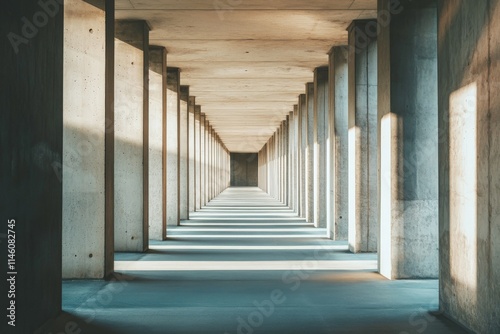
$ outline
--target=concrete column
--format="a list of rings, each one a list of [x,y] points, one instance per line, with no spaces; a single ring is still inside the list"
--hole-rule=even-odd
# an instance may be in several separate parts
[[[200,167],[201,165],[200,174],[200,207],[206,206],[206,188],[207,184],[206,171],[207,166],[206,165],[206,126],[205,128],[206,122],[206,117],[204,113],[200,113]]]
[[[294,186],[295,190],[294,192],[295,212],[301,217],[301,187],[300,180],[301,164],[300,135],[300,116],[298,110],[298,105],[294,105],[293,116],[294,114],[294,141],[293,145],[294,157],[293,163],[294,173]]]
[[[379,143],[380,157],[379,161],[380,175],[379,193],[380,199],[379,272],[390,279],[409,278],[438,278],[438,189],[437,68],[437,11],[435,3],[431,5],[409,7],[391,19],[391,24],[382,26],[378,38],[378,87]],[[390,1],[379,1],[379,8],[390,10]]]
[[[288,152],[289,144],[289,117],[287,114],[284,122],[283,143],[283,177],[282,181],[284,185],[283,194],[284,192],[284,203],[288,206],[290,201],[288,191],[290,186],[289,177],[289,156]]]
[[[306,218],[308,202],[307,189],[307,172],[306,174],[307,166],[307,118],[306,95],[302,93],[299,97],[298,109],[299,117],[299,134],[300,144],[299,142],[300,154],[300,217]]]
[[[79,0],[70,0],[64,10],[65,33],[64,38],[64,70],[63,85],[64,89],[62,145],[62,182],[62,278],[103,278],[112,273],[113,263],[113,245],[114,237],[107,239],[106,211],[114,208],[106,206],[106,196],[113,188],[106,188],[105,178],[106,158],[106,131],[113,132],[113,124],[106,120],[106,49],[99,46],[106,44],[106,12]]]
[[[189,98],[189,86],[180,85],[180,106],[179,129],[179,205],[180,209],[179,213],[181,221],[189,219],[189,151],[188,153],[189,145],[189,138],[188,134],[189,116],[188,110]]]
[[[356,20],[349,26],[349,42],[350,50],[348,67],[349,103],[349,178],[349,229],[348,233],[349,249],[353,252],[377,252],[378,219],[377,206],[377,109],[377,49],[376,32],[372,33],[373,26],[376,22],[372,20]],[[370,37],[365,37],[370,33]]]
[[[164,143],[167,92],[166,81],[166,49],[162,47],[150,47],[149,54],[149,238],[155,240],[166,240],[166,234],[165,193],[165,189],[164,156],[165,158]]]
[[[306,215],[306,220],[310,223],[314,223],[315,227],[318,225],[317,218],[315,215],[315,206],[314,202],[315,198],[314,194],[315,190],[315,179],[316,175],[315,170],[315,157],[314,148],[316,139],[316,136],[314,106],[314,83],[306,83],[306,101],[305,105],[306,109],[306,125],[307,129],[306,146],[306,180],[307,184],[306,193],[307,198]]]
[[[211,191],[211,127],[208,120],[206,122],[206,134],[205,132],[206,140],[206,157],[207,161],[206,180],[207,184],[206,185],[206,196],[207,204],[211,199],[210,193]]]
[[[202,187],[201,182],[201,172],[202,168],[201,159],[201,108],[198,104],[195,107],[195,124],[194,133],[195,147],[194,151],[195,155],[194,160],[195,158],[195,212],[201,208],[201,191]]]
[[[440,310],[448,316],[477,333],[498,333],[500,328],[500,213],[500,96],[500,2],[496,0],[465,2],[438,1],[438,43],[439,49],[438,66],[439,183]],[[429,15],[430,9],[423,9],[416,12],[423,17]]]
[[[188,154],[189,157],[188,162],[188,183],[189,187],[188,198],[188,209],[190,213],[195,211],[196,194],[195,190],[196,186],[196,169],[195,136],[195,97],[189,97],[188,114]]]
[[[329,157],[329,152],[327,142],[327,137],[329,121],[328,104],[328,67],[320,67],[315,69],[314,74],[314,98],[313,103],[314,107],[314,127],[315,131],[314,160],[314,210],[316,219],[315,223],[317,227],[326,228],[331,226],[330,222],[327,222],[327,213],[329,210],[329,184],[330,170],[327,165]]]
[[[288,178],[287,176],[288,190],[287,194],[288,200],[288,205],[291,209],[295,210],[295,204],[294,193],[296,190],[296,186],[294,182],[294,177],[295,173],[294,166],[295,161],[294,142],[295,135],[294,128],[294,123],[295,121],[293,111],[288,113],[288,135],[287,156],[288,160],[287,171]]]
[[[61,235],[63,204],[62,164],[63,148],[63,83],[66,79],[63,75],[67,59],[65,47],[63,21],[66,16],[61,5],[55,4],[55,9],[60,13],[48,19],[49,23],[40,28],[35,38],[19,44],[9,42],[10,33],[21,35],[21,18],[45,15],[43,7],[38,1],[18,0],[14,2],[5,3],[0,15],[2,26],[2,40],[0,44],[0,56],[2,60],[0,118],[0,159],[1,163],[0,182],[0,211],[2,240],[2,323],[3,333],[32,333],[49,320],[58,316],[61,312]],[[8,298],[7,266],[8,242],[11,238],[8,229],[14,230],[16,238],[16,268],[15,298]],[[15,327],[7,324],[12,319],[6,318],[8,303],[15,299],[16,313]],[[82,65],[101,68],[104,54],[99,53],[100,58],[91,64],[86,56],[82,55]],[[105,29],[97,32],[100,36],[106,29],[97,21],[90,22],[84,33],[89,34],[89,28],[99,27]],[[100,234],[102,240],[104,232],[101,219]],[[103,249],[102,241],[98,241],[97,249]],[[100,122],[101,136],[104,131],[104,123]],[[95,112],[102,115],[102,105]],[[102,192],[105,186],[95,184]],[[97,17],[102,19],[102,12],[96,12]],[[91,44],[88,37],[81,42]],[[88,257],[86,250],[82,249],[81,254]],[[79,82],[83,74],[74,78]],[[98,261],[103,262],[103,253]],[[102,48],[107,42],[102,40]],[[103,145],[99,150],[103,154]],[[83,28],[79,34],[84,35]]]
[[[114,193],[115,205],[114,209],[115,221],[115,251],[141,252],[148,249],[148,207],[149,151],[148,147],[149,137],[148,113],[149,105],[149,27],[145,21],[117,21],[115,28],[115,135],[115,184]]]
[[[330,212],[334,225],[331,237],[335,240],[347,240],[348,236],[349,190],[348,173],[349,169],[348,164],[348,105],[348,50],[347,46],[340,46],[331,48],[329,55],[329,102],[330,108],[331,168],[332,173],[331,182]]]
[[[179,139],[180,95],[180,70],[176,68],[167,67],[167,108],[166,127],[167,143],[166,152],[167,156],[166,161],[166,191],[167,225],[175,226],[179,225],[180,220],[179,209],[179,189],[180,185],[179,170]]]

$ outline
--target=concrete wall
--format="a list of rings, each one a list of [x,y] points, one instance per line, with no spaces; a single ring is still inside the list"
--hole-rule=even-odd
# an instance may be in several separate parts
[[[331,166],[332,170],[333,194],[331,198],[331,214],[334,221],[333,233],[332,238],[336,240],[348,240],[348,215],[349,211],[348,198],[349,189],[348,176],[348,72],[348,51],[346,46],[341,46],[332,48],[329,55],[329,99],[331,118],[332,130],[332,144],[331,157],[333,160]]]
[[[20,0],[4,3],[0,16],[0,24],[3,34],[0,44],[0,59],[2,64],[2,88],[0,92],[0,203],[1,235],[7,235],[8,221],[15,218],[16,248],[16,269],[19,274],[16,280],[16,328],[7,325],[6,308],[8,287],[6,279],[7,239],[1,238],[0,254],[4,262],[1,284],[3,313],[1,325],[1,333],[31,333],[49,319],[56,316],[61,311],[61,262],[62,186],[63,98],[63,6],[57,6],[57,14],[48,18],[47,24],[34,36],[23,43],[11,43],[7,37],[16,35],[22,37],[22,17],[32,18],[35,12],[44,12],[37,2]]]
[[[115,220],[115,251],[145,251],[148,246],[148,204],[147,200],[148,188],[148,140],[148,112],[149,104],[148,100],[149,54],[149,28],[144,21],[117,21],[115,28],[115,117],[115,186],[114,190],[115,204],[114,210]]]
[[[230,153],[231,161],[231,186],[249,186],[254,187],[258,186],[258,153]]]
[[[482,1],[438,1],[439,23],[438,39],[439,113],[439,181],[440,307],[447,315],[479,333],[500,333],[500,223],[500,135],[500,96],[498,92],[500,77],[500,2],[496,0]]]
[[[113,257],[107,256],[106,247],[113,249],[113,240],[106,240],[106,194],[114,189],[106,189],[105,176],[106,155],[105,144],[105,132],[112,132],[106,119],[106,32],[105,11],[80,0],[69,0],[64,9],[64,106],[63,155],[62,159],[63,195],[62,278],[103,278],[112,272],[105,270],[113,266]]]
[[[179,121],[180,99],[180,70],[177,68],[171,68],[167,67],[167,110],[166,125],[167,129],[166,164],[166,192],[167,226],[171,225],[175,226],[179,224],[179,156],[178,152],[179,146]]]
[[[150,58],[149,65],[150,66],[149,73],[149,146],[149,238],[155,240],[166,240],[166,217],[165,212],[164,153],[165,120],[166,112],[166,49],[162,47],[150,47],[149,54]]]

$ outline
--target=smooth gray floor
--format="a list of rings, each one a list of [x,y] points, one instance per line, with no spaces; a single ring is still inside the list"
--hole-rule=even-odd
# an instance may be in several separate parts
[[[325,238],[326,231],[315,228],[294,216],[290,210],[256,188],[230,188],[178,227],[168,229],[169,240],[162,242],[151,242],[152,250],[144,254],[120,253],[116,255],[116,266],[125,268],[116,274],[115,282],[93,281],[65,281],[63,285],[63,307],[66,313],[58,320],[59,331],[70,333],[109,333],[170,333],[177,334],[216,333],[220,334],[249,333],[389,333],[402,334],[425,333],[467,333],[440,315],[428,313],[438,309],[438,282],[434,280],[410,281],[390,281],[377,274],[372,267],[376,260],[376,254],[349,254],[346,242],[334,242]],[[325,270],[329,265],[352,266],[354,270]],[[142,270],[126,270],[126,267],[139,264],[146,267]]]

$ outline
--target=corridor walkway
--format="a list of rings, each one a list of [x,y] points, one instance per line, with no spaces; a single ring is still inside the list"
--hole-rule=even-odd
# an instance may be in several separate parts
[[[216,333],[221,334],[246,333],[295,333],[299,334],[342,333],[462,333],[463,331],[443,318],[431,316],[428,312],[437,309],[438,281],[389,281],[376,274],[376,254],[352,254],[347,251],[347,243],[326,239],[326,230],[316,228],[297,217],[290,209],[257,188],[229,188],[200,211],[191,214],[190,220],[181,222],[181,226],[168,229],[168,241],[151,241],[150,251],[146,253],[118,253],[115,262],[116,278],[113,282],[91,281],[65,281],[63,285],[63,305],[68,321],[74,321],[86,333],[166,333],[179,334]]]

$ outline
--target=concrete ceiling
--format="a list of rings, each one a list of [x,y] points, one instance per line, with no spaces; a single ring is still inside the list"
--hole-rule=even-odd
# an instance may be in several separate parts
[[[190,94],[196,97],[196,101],[229,150],[233,152],[258,152],[297,102],[297,96],[304,92],[304,83],[313,81],[313,68],[328,64],[327,53],[333,45],[347,44],[346,28],[352,20],[376,17],[376,0],[153,0],[116,0],[116,19],[145,19],[151,27],[150,44],[165,46],[168,52],[168,66],[181,68],[181,85],[190,85]]]

